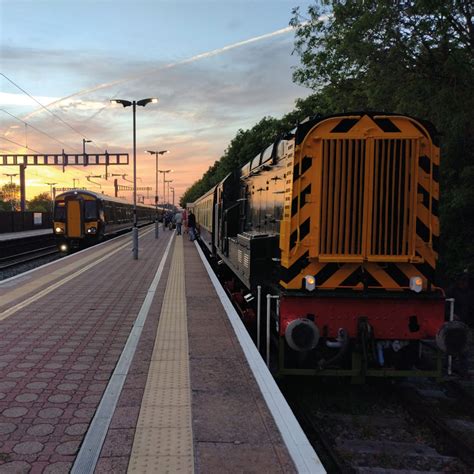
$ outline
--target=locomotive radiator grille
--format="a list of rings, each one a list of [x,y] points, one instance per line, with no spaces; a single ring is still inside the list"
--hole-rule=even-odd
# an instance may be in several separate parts
[[[383,260],[406,261],[414,255],[414,230],[416,215],[416,158],[419,152],[418,139],[323,139],[322,145],[320,248],[319,254],[322,259],[336,258],[341,261],[355,261],[362,259],[373,261]]]
[[[366,155],[365,151],[366,145],[365,141],[356,139],[349,140],[323,140],[321,216],[320,255],[362,255],[363,233],[363,206],[365,182],[365,169]]]
[[[418,154],[418,140],[412,139],[404,140],[390,139],[388,140],[375,140],[374,147],[372,217],[371,227],[372,227],[369,257],[381,256],[404,257],[413,255],[413,242],[416,204],[414,191],[416,187],[416,158]]]
[[[439,233],[438,205],[439,193],[439,149],[424,125],[409,117],[370,115],[333,116],[316,124],[297,145],[294,158],[291,195],[287,197],[285,217],[281,224],[280,244],[282,273],[280,283],[284,289],[302,289],[302,278],[308,275],[314,276],[318,289],[381,289],[391,291],[409,291],[409,279],[420,274],[427,289],[433,284]]]

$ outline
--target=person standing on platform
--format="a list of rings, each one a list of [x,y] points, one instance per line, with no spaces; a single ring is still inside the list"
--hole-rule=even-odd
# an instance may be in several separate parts
[[[166,230],[168,228],[171,221],[171,216],[172,216],[170,211],[167,211],[164,218],[164,230]]]
[[[177,235],[181,235],[181,230],[183,218],[181,212],[176,212],[175,217],[174,215],[174,220],[176,227],[176,233]]]
[[[188,216],[188,220],[187,225],[188,225],[189,235],[190,241],[194,241],[196,237],[196,221],[195,216],[192,211],[190,211]]]
[[[182,214],[183,218],[183,234],[188,232],[187,231],[188,227],[187,222],[188,217],[187,216],[187,211],[188,210],[184,209]]]

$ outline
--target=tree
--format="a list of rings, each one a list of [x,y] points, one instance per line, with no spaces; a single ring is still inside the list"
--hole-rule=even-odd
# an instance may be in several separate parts
[[[0,199],[3,203],[1,206],[1,210],[10,211],[18,209],[20,204],[19,200],[20,192],[20,188],[17,184],[13,183],[9,183],[2,186],[0,193]]]
[[[367,109],[405,113],[429,120],[442,132],[442,157],[441,178],[442,198],[440,212],[442,237],[441,267],[448,276],[453,276],[467,266],[474,270],[474,221],[471,216],[474,205],[473,179],[474,149],[474,47],[473,3],[467,0],[416,0],[397,2],[385,0],[366,0],[362,2],[325,1],[310,7],[308,11],[309,18],[303,21],[299,9],[295,9],[291,24],[296,27],[295,50],[301,59],[301,65],[294,73],[294,80],[313,89],[323,112]],[[458,229],[462,220],[463,230]]]
[[[187,203],[193,202],[199,197],[218,183],[230,173],[252,159],[256,155],[272,143],[283,130],[281,121],[271,117],[265,117],[249,130],[244,131],[240,129],[225,151],[223,156],[210,167],[200,180],[194,183],[183,195],[180,200],[180,206],[185,207]]]
[[[36,196],[31,200],[27,204],[27,208],[29,211],[40,212],[51,212],[52,201],[49,193],[45,192],[40,194]]]

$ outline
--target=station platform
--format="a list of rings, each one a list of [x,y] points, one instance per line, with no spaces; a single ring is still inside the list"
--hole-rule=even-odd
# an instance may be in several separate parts
[[[20,239],[33,237],[51,234],[53,234],[53,229],[39,229],[37,230],[32,230],[28,231],[16,232],[0,233],[0,242],[3,241],[15,240]]]
[[[195,244],[169,231],[161,231],[158,239],[154,239],[154,229],[140,229],[139,260],[133,260],[130,235],[125,235],[4,281],[0,281],[0,472],[29,473],[130,473],[325,472],[318,458],[292,414],[240,321]]]

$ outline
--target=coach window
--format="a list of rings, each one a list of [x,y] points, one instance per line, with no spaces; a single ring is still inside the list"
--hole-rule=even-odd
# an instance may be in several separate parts
[[[251,163],[251,170],[253,170],[259,166],[260,164],[260,160],[261,156],[260,154],[255,157],[254,158]]]
[[[288,143],[284,140],[281,140],[278,145],[277,152],[275,156],[275,162],[277,161],[285,155],[286,151],[286,143]]]
[[[97,219],[97,206],[96,201],[85,201],[84,206],[84,216],[85,220],[93,220]]]
[[[272,156],[273,150],[273,145],[270,145],[263,153],[261,162],[262,164],[270,160]]]
[[[251,162],[247,162],[241,169],[241,175],[242,177],[246,177],[248,176],[250,172],[250,168]]]

